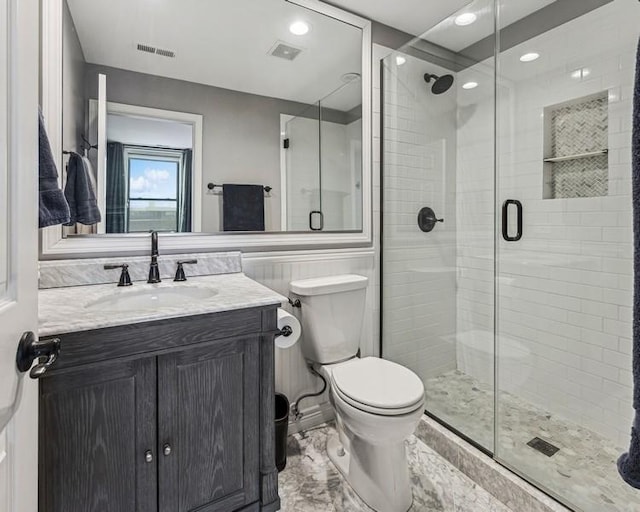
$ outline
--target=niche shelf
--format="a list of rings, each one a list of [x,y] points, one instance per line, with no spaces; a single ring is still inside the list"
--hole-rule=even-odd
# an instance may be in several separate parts
[[[608,94],[603,92],[545,108],[544,141],[545,155],[550,155],[543,159],[544,165],[544,191],[542,196],[546,199],[594,197],[608,196]]]

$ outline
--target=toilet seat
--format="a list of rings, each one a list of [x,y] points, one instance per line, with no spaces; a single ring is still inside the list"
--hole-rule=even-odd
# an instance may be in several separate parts
[[[387,360],[373,357],[359,358],[334,366],[331,371],[332,391],[346,403],[362,411],[385,416],[397,416],[410,413],[423,406],[424,398],[424,384],[415,373],[400,365]]]

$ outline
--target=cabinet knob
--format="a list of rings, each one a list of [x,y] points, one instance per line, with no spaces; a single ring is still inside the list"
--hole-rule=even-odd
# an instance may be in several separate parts
[[[167,443],[168,444],[164,444],[163,448],[163,452],[164,456],[168,456],[170,455],[172,450],[171,446]]]
[[[152,463],[153,461],[153,455],[151,450],[147,450],[145,453],[145,462],[148,463]]]

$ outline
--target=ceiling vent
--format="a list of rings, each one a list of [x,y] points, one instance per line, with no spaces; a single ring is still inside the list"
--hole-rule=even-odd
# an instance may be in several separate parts
[[[155,54],[156,52],[156,48],[149,45],[141,44],[143,43],[138,43],[137,46],[137,50],[140,51]]]
[[[163,49],[141,43],[137,43],[137,50],[140,51],[157,55],[170,58],[175,58],[175,52],[171,50]]]
[[[156,54],[162,56],[171,58],[175,58],[175,52],[170,50],[162,49],[158,48],[156,51]]]
[[[274,45],[269,52],[270,55],[287,60],[292,61],[302,52],[302,49],[294,47],[281,41],[277,41]]]

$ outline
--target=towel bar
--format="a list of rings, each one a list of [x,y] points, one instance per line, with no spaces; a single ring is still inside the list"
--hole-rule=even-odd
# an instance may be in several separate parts
[[[210,190],[214,190],[212,189],[217,188],[224,186],[222,185],[212,183],[208,183],[206,187]],[[263,186],[264,190],[267,194],[273,190],[272,187],[268,186]]]

